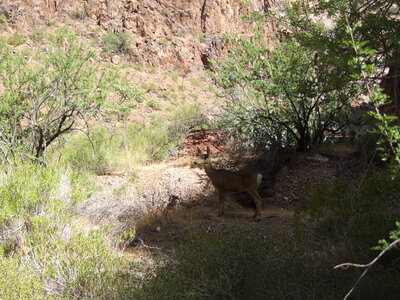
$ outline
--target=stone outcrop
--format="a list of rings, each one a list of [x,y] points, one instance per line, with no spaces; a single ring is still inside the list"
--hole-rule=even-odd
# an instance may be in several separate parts
[[[173,0],[31,0],[4,0],[2,7],[3,12],[14,26],[24,22],[35,26],[39,20],[60,18],[70,15],[74,12],[82,13],[93,22],[105,30],[117,33],[126,32],[132,35],[133,44],[129,54],[132,61],[150,64],[154,66],[189,72],[193,69],[208,67],[210,59],[217,59],[226,52],[224,34],[236,34],[245,35],[250,34],[253,24],[241,16],[255,11],[262,12],[277,8],[280,0]],[[266,40],[271,43],[275,38],[275,27],[272,22],[266,24]]]

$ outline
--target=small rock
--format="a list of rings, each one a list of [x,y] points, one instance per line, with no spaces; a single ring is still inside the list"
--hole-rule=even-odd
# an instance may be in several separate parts
[[[324,157],[323,156],[319,154],[314,154],[316,155],[306,157],[307,162],[308,161],[323,162],[328,162],[330,158]]]
[[[121,60],[120,56],[116,55],[114,55],[113,57],[112,55],[111,61],[113,64],[118,65],[121,61]]]
[[[157,226],[155,230],[156,232],[160,232],[161,231],[161,227]]]

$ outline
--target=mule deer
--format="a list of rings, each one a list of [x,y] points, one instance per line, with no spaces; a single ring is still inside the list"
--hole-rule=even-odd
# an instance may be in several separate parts
[[[212,167],[210,159],[210,150],[207,146],[207,151],[204,155],[197,146],[197,157],[192,164],[193,167],[203,167],[213,186],[217,189],[219,198],[219,214],[220,216],[224,214],[224,199],[226,191],[239,192],[248,192],[255,202],[256,207],[254,217],[258,222],[260,219],[260,212],[262,199],[257,190],[261,182],[262,175],[250,171],[244,170],[233,171],[221,169],[216,169]]]

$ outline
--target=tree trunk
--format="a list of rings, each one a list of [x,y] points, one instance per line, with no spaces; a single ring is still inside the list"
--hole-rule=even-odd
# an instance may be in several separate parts
[[[385,106],[383,110],[389,114],[394,114],[398,116],[400,115],[400,66],[390,66],[388,74],[384,77],[388,78],[383,79],[381,83],[381,88],[383,89],[384,93],[388,95],[391,103]]]

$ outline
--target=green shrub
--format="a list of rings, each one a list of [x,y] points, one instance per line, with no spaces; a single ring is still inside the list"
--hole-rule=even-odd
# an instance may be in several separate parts
[[[123,101],[133,101],[142,102],[144,97],[143,97],[145,93],[144,91],[136,87],[137,86],[130,85],[126,82],[125,84],[117,86],[116,91],[120,94]]]
[[[73,167],[78,170],[88,171],[96,174],[101,175],[110,170],[110,162],[107,154],[110,135],[105,128],[99,127],[93,129],[89,136],[82,134],[75,135],[68,139],[62,154],[67,162]]]
[[[155,115],[151,120],[150,124],[145,126],[134,124],[119,127],[112,133],[105,128],[99,126],[91,130],[89,137],[82,133],[73,135],[68,138],[63,146],[58,149],[54,147],[52,153],[48,154],[48,159],[55,158],[60,154],[63,160],[67,165],[71,165],[74,169],[91,172],[100,175],[113,170],[119,170],[134,169],[137,165],[153,161],[158,161],[163,159],[177,147],[181,138],[187,134],[191,129],[201,128],[207,125],[207,121],[199,105],[190,105],[174,108],[162,117]]]
[[[52,168],[40,169],[36,170],[37,166],[33,165],[23,165],[13,168],[9,168],[8,173],[2,175],[0,182],[0,223],[5,222],[15,215],[28,215],[33,211],[39,210],[45,208],[54,195],[53,194],[59,179],[55,176],[56,170]]]
[[[185,85],[181,84],[182,85],[178,85],[178,90],[182,92],[186,91],[187,89]]]
[[[9,36],[8,41],[9,44],[14,46],[18,46],[24,44],[26,40],[26,38],[23,34],[16,32]]]
[[[102,47],[104,51],[113,54],[128,54],[131,49],[131,42],[132,38],[129,33],[125,33],[123,32],[118,34],[110,32],[109,32],[103,37],[102,42]]]
[[[147,105],[151,108],[155,110],[160,110],[160,104],[157,99],[153,98],[149,98],[147,101]]]
[[[133,169],[139,164],[164,159],[169,152],[173,144],[168,134],[168,126],[163,120],[155,118],[149,126],[141,126],[133,124],[118,128],[112,134],[103,127],[97,127],[90,133],[89,137],[83,134],[78,134],[70,137],[65,145],[59,150],[54,149],[53,156],[59,151],[61,151],[62,160],[77,170],[88,171],[100,175],[113,170]]]
[[[212,75],[219,86],[223,88],[230,100],[226,107],[225,123],[239,138],[261,147],[277,145],[285,147],[295,147],[300,151],[304,151],[315,145],[322,143],[327,132],[337,125],[339,116],[348,108],[350,99],[355,95],[357,90],[353,83],[338,75],[338,69],[326,64],[321,63],[315,64],[313,60],[314,53],[294,42],[288,41],[278,44],[272,52],[262,38],[264,33],[256,32],[251,38],[232,40],[233,46],[230,53],[224,61],[212,68],[216,71]]]
[[[44,52],[37,52],[29,56],[32,60],[26,59],[23,53],[13,53],[12,47],[0,42],[0,86],[7,87],[0,90],[0,125],[3,137],[0,141],[1,153],[7,161],[11,161],[17,154],[22,157],[35,158],[41,160],[47,147],[73,129],[77,119],[98,112],[113,85],[115,74],[111,70],[96,62],[94,52],[86,48],[78,39],[76,34],[63,28],[47,36],[44,42],[48,50]]]
[[[170,121],[169,130],[170,134],[174,139],[178,140],[189,133],[190,130],[199,129],[208,126],[208,121],[203,111],[201,106],[194,104],[190,104],[192,105],[180,106],[172,109],[170,113]]]

